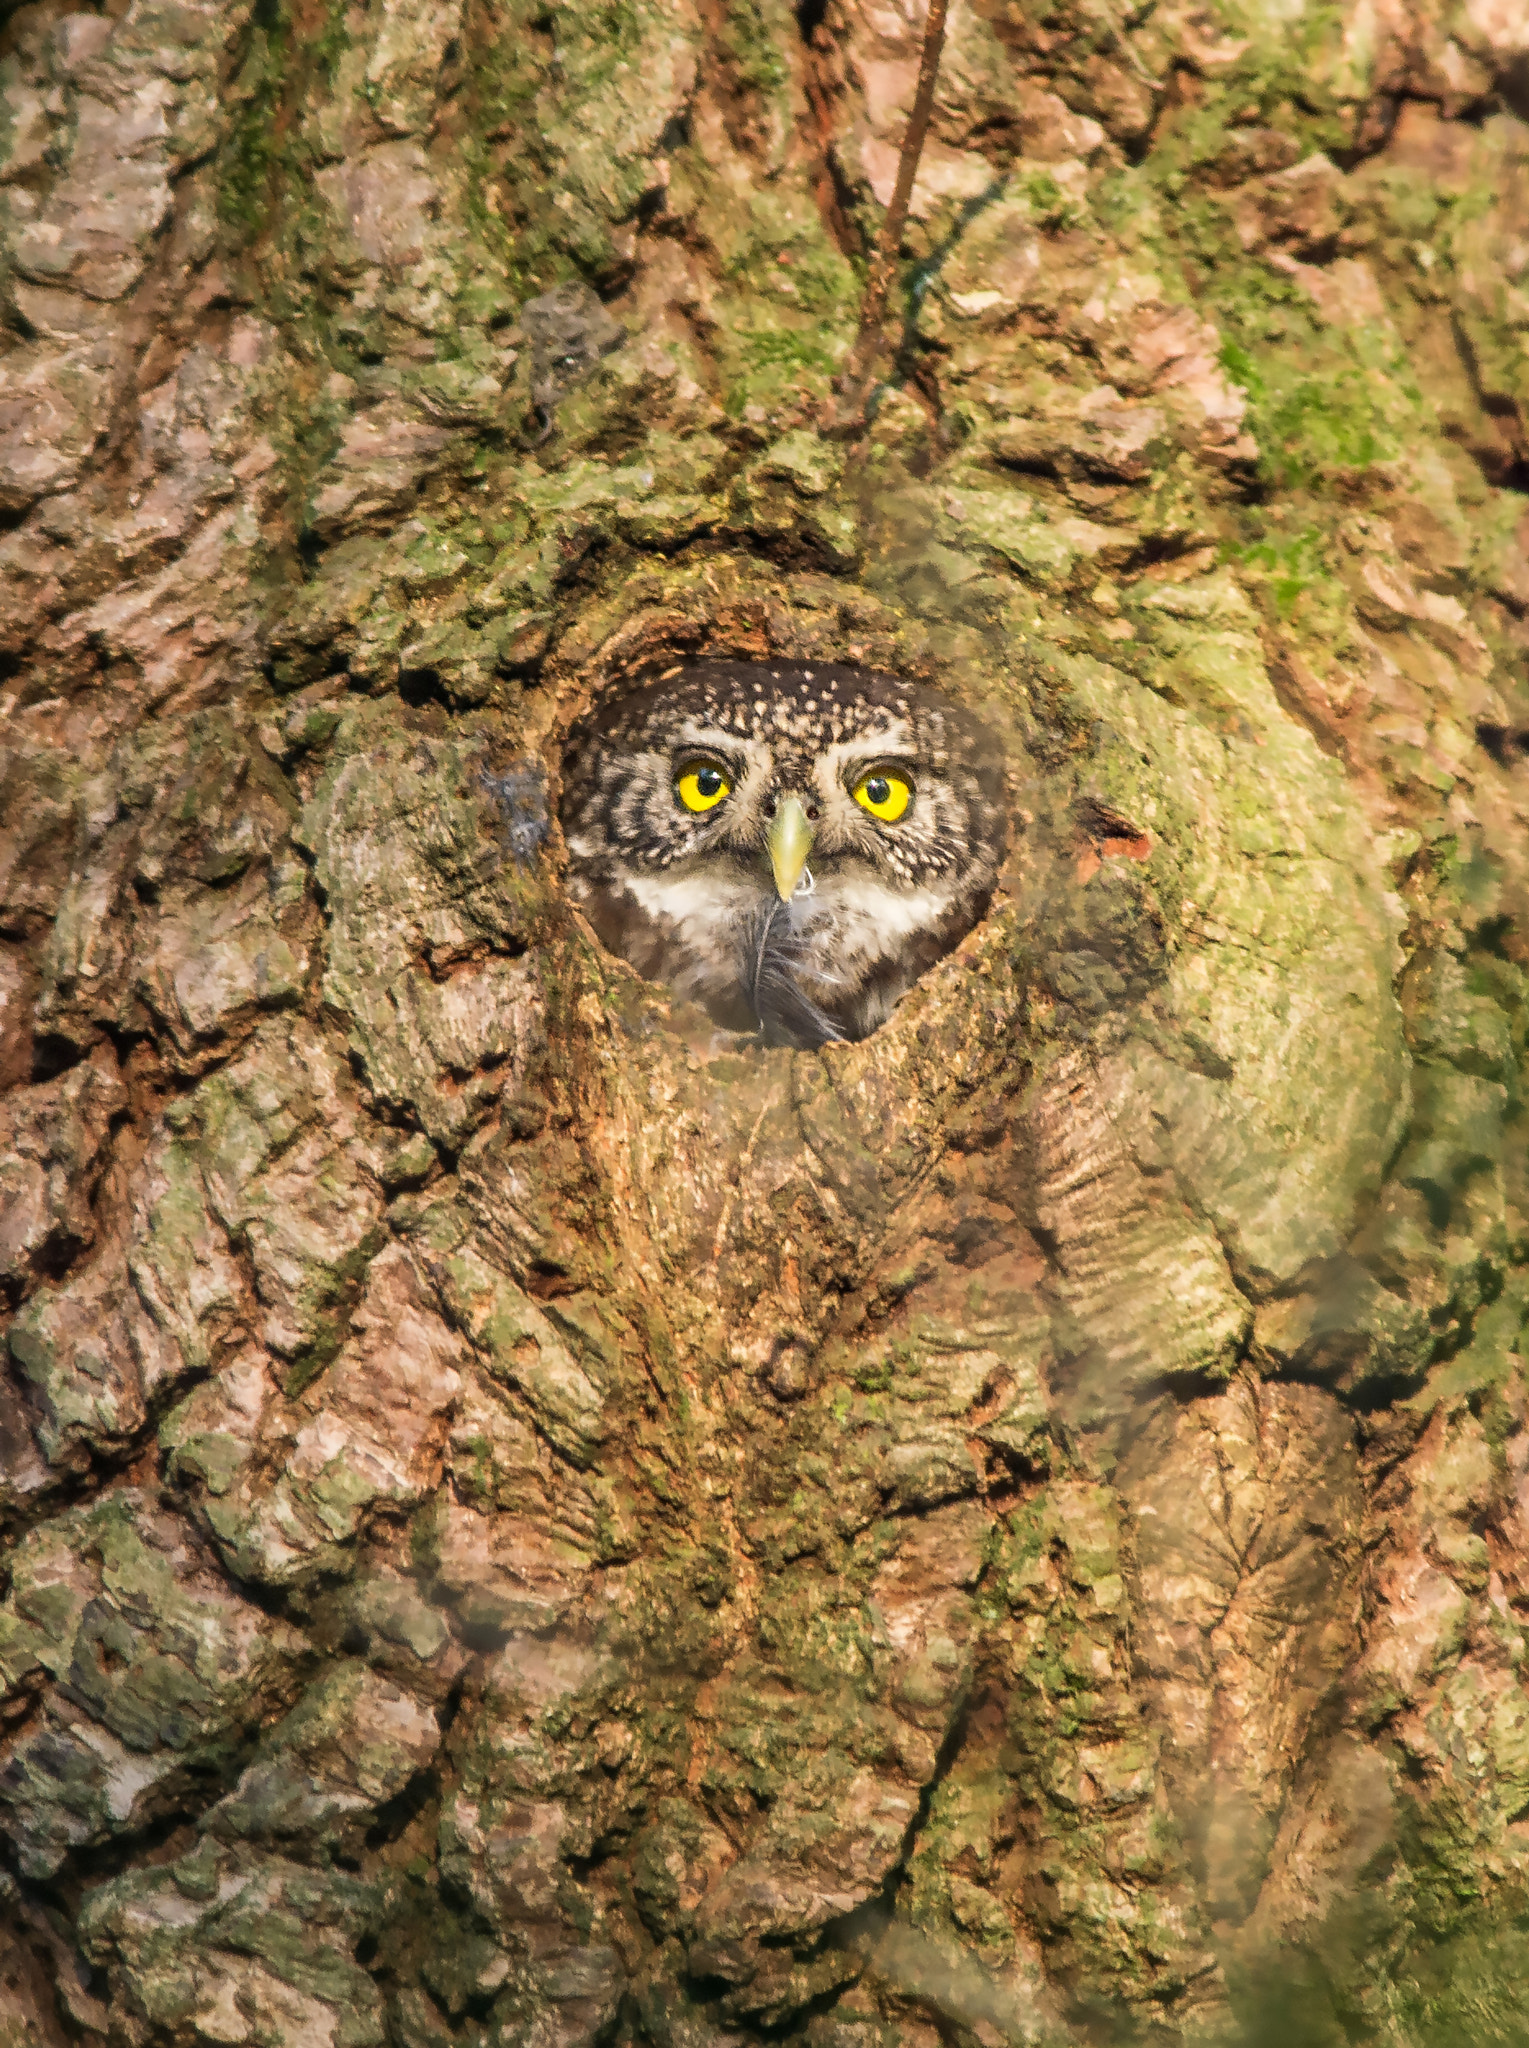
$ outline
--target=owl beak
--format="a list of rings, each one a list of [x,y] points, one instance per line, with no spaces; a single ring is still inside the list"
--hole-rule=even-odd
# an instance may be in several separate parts
[[[767,845],[779,898],[788,902],[796,889],[806,865],[814,835],[803,805],[795,796],[786,796],[779,801],[767,833]]]

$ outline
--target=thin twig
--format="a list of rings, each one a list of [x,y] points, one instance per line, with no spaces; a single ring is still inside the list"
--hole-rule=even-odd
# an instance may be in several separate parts
[[[863,424],[870,393],[874,362],[884,343],[882,325],[886,302],[897,265],[905,222],[931,117],[946,28],[948,0],[929,0],[917,87],[901,149],[893,192],[871,257],[862,298],[857,339],[847,367],[839,382],[844,405],[832,424],[840,433]]]
[[[894,189],[872,257],[862,301],[857,350],[878,339],[888,290],[896,268],[905,222],[931,117],[946,28],[948,0],[930,0],[914,102],[901,149]]]

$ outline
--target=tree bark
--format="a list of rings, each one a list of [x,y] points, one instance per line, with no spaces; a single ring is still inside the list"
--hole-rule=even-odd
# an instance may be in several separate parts
[[[1518,2036],[1529,1886],[1523,1056],[1529,569],[1524,24],[1492,9],[974,5],[954,9],[876,395],[858,439],[825,437],[916,81],[922,17],[864,0],[563,0],[134,0],[88,15],[36,0],[4,26],[0,889],[0,2041],[203,2044],[922,2048],[1139,2039],[1423,2043]],[[1014,844],[993,912],[864,1044],[741,1050],[601,951],[559,892],[558,742],[592,698],[700,654],[847,660],[912,676],[986,710],[1010,760]]]

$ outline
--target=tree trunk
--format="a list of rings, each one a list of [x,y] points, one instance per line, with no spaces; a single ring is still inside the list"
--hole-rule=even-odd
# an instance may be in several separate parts
[[[90,15],[34,0],[4,28],[3,658],[0,724],[0,2041],[508,2048],[931,2048],[1122,2040],[1417,2044],[1529,2033],[1529,1432],[1518,1344],[1528,1285],[1522,1129],[1529,613],[1526,29],[1513,10],[975,4],[955,7],[869,420],[847,438],[836,392],[918,70],[917,9],[773,0],[133,0]],[[601,951],[560,894],[559,739],[595,696],[698,654],[851,661],[917,678],[987,711],[1010,754],[1014,843],[993,911],[864,1044],[742,1050]]]

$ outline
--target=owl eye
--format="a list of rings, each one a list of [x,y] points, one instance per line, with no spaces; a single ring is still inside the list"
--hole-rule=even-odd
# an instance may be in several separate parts
[[[675,781],[675,792],[683,806],[693,813],[705,813],[720,803],[730,794],[732,783],[726,772],[715,763],[698,763],[686,769]]]
[[[901,818],[908,808],[912,795],[911,785],[901,777],[887,773],[877,773],[863,779],[853,790],[854,799],[867,811],[884,822],[894,822]]]

